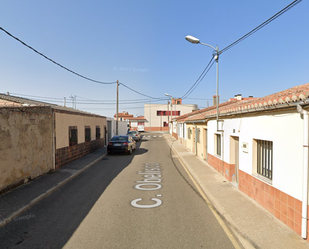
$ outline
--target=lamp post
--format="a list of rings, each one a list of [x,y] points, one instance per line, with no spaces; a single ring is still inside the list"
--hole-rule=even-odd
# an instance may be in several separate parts
[[[217,117],[216,115],[217,123],[217,131],[220,129],[218,129],[219,111],[219,74],[219,48],[217,45],[216,48],[208,44],[203,43],[197,38],[190,35],[188,35],[184,38],[188,41],[194,44],[201,44],[209,47],[213,49],[214,50],[213,54],[215,54],[215,58],[217,66],[216,67],[216,79],[217,77],[216,84],[216,101]]]
[[[172,96],[169,94],[165,93],[165,96],[168,96],[170,98],[171,104],[171,125],[172,123]],[[171,135],[172,133],[172,125],[171,127]],[[170,126],[170,123],[169,124]]]

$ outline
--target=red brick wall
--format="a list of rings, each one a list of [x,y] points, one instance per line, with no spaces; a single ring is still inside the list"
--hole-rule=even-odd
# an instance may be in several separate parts
[[[271,213],[277,218],[283,222],[300,235],[301,235],[301,222],[302,202],[299,200],[294,198],[264,182],[240,170],[239,171],[239,190],[243,192],[249,196],[257,202]],[[307,228],[309,224],[307,220]],[[308,232],[307,238],[309,238],[309,234]]]
[[[224,163],[221,159],[210,154],[208,154],[208,161],[207,161],[210,166],[211,166],[223,175],[228,181],[232,181],[232,177],[234,173],[235,175],[235,164],[229,164],[225,162]]]
[[[102,147],[104,147],[104,139],[102,138],[103,139],[99,139],[88,142],[75,145],[67,147],[64,147],[56,150],[56,169],[57,169],[65,165],[94,151]]]
[[[287,225],[301,236],[302,202],[294,197],[290,196],[285,193],[262,181],[251,175],[239,170],[239,190],[241,191],[253,199],[277,218]],[[208,161],[209,165],[225,176],[227,180],[231,181],[232,177],[235,172],[235,165],[226,163],[220,159],[212,155],[208,154]],[[309,227],[309,221],[307,221],[307,227]],[[309,238],[309,230],[308,232],[307,238]],[[309,206],[308,209],[309,212]]]
[[[168,127],[151,127],[151,131],[168,131]],[[149,127],[145,127],[145,131],[150,131],[150,128]]]

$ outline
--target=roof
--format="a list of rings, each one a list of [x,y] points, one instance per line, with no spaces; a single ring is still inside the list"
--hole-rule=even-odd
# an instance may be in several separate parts
[[[92,116],[105,117],[100,115],[94,114],[79,110],[68,107],[58,105],[50,103],[39,101],[29,99],[0,93],[0,108],[3,107],[32,107],[37,106],[35,107],[42,106],[48,106],[54,109],[55,110],[62,112],[68,112]]]
[[[144,116],[140,116],[136,117],[131,117],[127,119],[130,121],[147,121]]]
[[[265,111],[278,108],[285,107],[297,102],[306,100],[309,96],[309,83],[297,86],[264,97],[256,98],[245,98],[241,100],[233,99],[219,105],[219,112],[220,116],[224,116],[233,114],[238,113],[244,113],[258,111]],[[216,115],[217,111],[216,106],[212,106],[207,108],[196,111],[180,116],[175,119],[179,122],[188,122],[206,119],[208,117],[212,117]]]
[[[118,114],[118,118],[122,118],[120,117],[124,118],[127,118],[134,117],[134,115],[130,114],[129,113],[124,111],[125,112],[119,113]],[[117,114],[115,114],[114,116],[115,118]]]

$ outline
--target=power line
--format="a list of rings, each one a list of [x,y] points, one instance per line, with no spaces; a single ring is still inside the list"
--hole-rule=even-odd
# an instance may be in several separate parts
[[[233,47],[253,34],[270,23],[283,14],[295,6],[303,0],[295,0],[287,6],[278,12],[270,18],[252,30],[234,42],[226,47],[219,51],[219,54],[221,54],[225,52],[229,49]]]
[[[152,97],[148,95],[146,95],[129,87],[123,83],[120,82],[119,85],[121,85],[130,90],[140,95],[147,97],[151,99],[164,100],[166,100],[166,98],[160,98]]]
[[[4,28],[0,27],[1,30],[5,32],[5,33],[19,42],[25,46],[32,50],[36,53],[60,67],[76,75],[89,81],[91,81],[95,83],[110,85],[112,84],[116,84],[118,82],[104,82],[92,79],[82,75],[64,66],[48,57],[42,53],[38,51],[21,40],[15,36],[10,33],[6,30]],[[161,98],[155,98],[137,91],[129,87],[123,83],[119,83],[119,84],[136,93],[152,99],[163,99]]]
[[[188,97],[195,89],[200,83],[206,75],[214,63],[213,58],[214,60],[214,54],[211,59],[201,74],[195,82],[191,87],[182,97],[182,99],[184,99]]]
[[[53,103],[62,103],[64,102],[64,98],[47,97],[39,96],[29,95],[14,93],[10,93],[11,96],[16,96],[16,97],[20,96],[24,96],[27,97],[32,100],[41,101],[49,101]],[[113,105],[117,103],[116,100],[95,100],[88,99],[84,100],[78,100],[73,102],[76,102],[78,104],[99,105]],[[123,100],[119,101],[119,104],[123,105],[124,104],[129,104],[144,103],[149,102],[149,99],[135,99],[131,100]],[[152,102],[157,102],[162,100],[160,99],[155,99],[157,100],[152,100]],[[66,101],[71,102],[69,97]],[[82,98],[84,97],[79,97]]]
[[[58,63],[45,55],[41,53],[35,49],[11,34],[6,30],[4,28],[0,27],[0,29],[6,33],[8,35],[24,45],[25,46],[32,50],[36,53],[60,67],[80,77],[93,82],[101,84],[115,84],[118,82],[108,82],[110,83],[94,80],[92,79],[84,76],[80,74],[75,72],[76,71],[71,70],[64,66]]]

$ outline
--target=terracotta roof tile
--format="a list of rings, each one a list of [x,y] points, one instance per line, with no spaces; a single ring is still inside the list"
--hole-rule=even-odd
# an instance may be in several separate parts
[[[270,108],[279,107],[288,103],[297,102],[309,98],[309,83],[297,86],[263,97],[259,98],[247,98],[240,100],[232,99],[226,102],[219,105],[219,111],[220,115],[222,115],[237,112],[248,112],[257,109],[260,111],[264,109],[266,110]],[[175,119],[179,122],[191,121],[198,120],[202,120],[217,113],[216,106],[213,106],[206,108],[193,112],[183,115]]]

